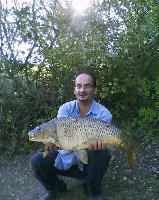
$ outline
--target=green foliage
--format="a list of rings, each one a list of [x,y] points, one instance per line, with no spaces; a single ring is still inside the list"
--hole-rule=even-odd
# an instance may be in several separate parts
[[[144,80],[143,83],[141,92],[142,94],[142,98],[143,100],[139,110],[138,111],[138,117],[134,119],[134,121],[132,124],[133,128],[138,128],[139,133],[144,139],[149,141],[151,140],[153,141],[157,139],[158,135],[159,127],[158,129],[159,119],[159,115],[158,117],[159,109],[159,79],[158,79],[154,81]]]
[[[0,117],[1,127],[0,138],[6,145],[11,147],[13,151],[29,152],[32,147],[27,138],[27,133],[31,128],[48,120],[56,116],[59,106],[63,103],[74,98],[73,93],[73,81],[75,73],[81,70],[88,70],[93,71],[96,75],[99,92],[97,96],[98,101],[102,103],[112,111],[114,118],[114,122],[128,130],[135,129],[137,134],[145,139],[150,139],[157,135],[158,113],[159,105],[158,101],[159,89],[159,62],[158,58],[159,54],[158,44],[159,38],[159,7],[157,1],[139,1],[135,0],[121,1],[91,1],[92,5],[83,13],[79,16],[73,9],[69,1],[65,1],[65,6],[59,1],[39,1],[34,1],[32,5],[26,3],[20,8],[2,9],[1,22],[2,36],[2,48],[1,53],[3,57],[0,67]]]

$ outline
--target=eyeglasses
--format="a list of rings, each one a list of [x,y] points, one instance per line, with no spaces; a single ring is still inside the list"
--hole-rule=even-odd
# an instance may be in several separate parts
[[[78,84],[74,87],[76,87],[76,89],[81,89],[83,87],[85,89],[89,89],[95,86],[88,84],[81,85],[83,84]]]

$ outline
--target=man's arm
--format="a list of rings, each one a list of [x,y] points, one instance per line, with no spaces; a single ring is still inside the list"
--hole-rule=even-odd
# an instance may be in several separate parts
[[[70,117],[69,108],[70,107],[68,103],[66,103],[61,106],[60,107],[58,111],[57,118],[66,117]]]
[[[100,118],[98,118],[108,123],[111,123],[112,121],[112,115],[108,109],[106,109],[102,111],[100,115]]]

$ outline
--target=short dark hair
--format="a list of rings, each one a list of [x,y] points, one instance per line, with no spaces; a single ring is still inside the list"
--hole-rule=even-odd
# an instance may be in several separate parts
[[[87,71],[80,71],[82,72],[78,72],[75,76],[75,80],[77,77],[78,76],[82,74],[86,74],[92,77],[93,81],[93,87],[96,87],[96,79],[95,75],[91,72]]]

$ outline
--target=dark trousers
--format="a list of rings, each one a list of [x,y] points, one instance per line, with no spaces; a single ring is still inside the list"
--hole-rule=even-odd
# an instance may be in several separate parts
[[[73,165],[72,167],[67,170],[60,170],[54,167],[55,160],[57,156],[58,152],[56,151],[51,151],[47,156],[43,158],[43,154],[39,152],[32,155],[30,159],[30,165],[33,170],[34,174],[38,180],[42,183],[46,190],[53,191],[55,188],[55,182],[57,179],[57,175],[59,175],[76,178],[77,179],[83,179],[84,181],[85,186],[99,193],[101,193],[101,183],[102,179],[108,168],[111,156],[108,150],[104,150],[94,151],[90,150],[92,151],[88,151],[88,165],[84,165],[83,167],[83,171],[79,170],[77,165]]]

